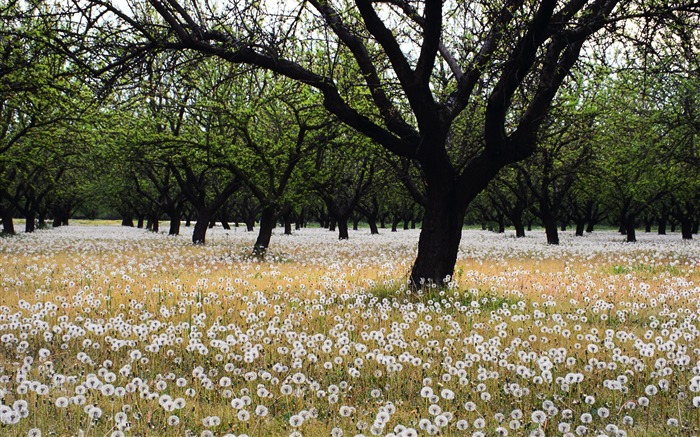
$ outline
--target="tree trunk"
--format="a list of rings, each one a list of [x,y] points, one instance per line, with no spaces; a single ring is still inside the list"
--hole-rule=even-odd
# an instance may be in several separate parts
[[[345,240],[349,239],[348,226],[348,218],[346,217],[340,217],[336,219],[337,221],[337,226],[339,234],[339,240]]]
[[[626,242],[636,242],[635,217],[629,216],[625,218],[624,227],[626,234]]]
[[[2,233],[8,235],[13,235],[16,233],[15,231],[12,212],[10,210],[6,210],[2,209],[2,219],[3,229]]]
[[[284,233],[286,235],[292,235],[292,214],[288,212],[284,214],[283,213]]]
[[[269,246],[273,230],[276,226],[276,212],[274,207],[267,206],[262,209],[259,231],[257,239],[254,246],[254,252],[257,254],[264,254]]]
[[[557,227],[556,220],[552,217],[545,217],[543,220],[547,240],[547,244],[554,245],[558,245],[559,243],[558,229]]]
[[[367,218],[370,229],[370,231],[371,235],[375,235],[379,234],[376,218],[369,217]]]
[[[52,227],[55,228],[60,227],[62,224],[62,222],[60,218],[58,217],[54,217],[52,224]]]
[[[246,231],[249,232],[253,232],[254,230],[254,221],[250,220],[245,220],[246,227]]]
[[[225,214],[221,213],[223,214],[220,214],[220,221],[224,230],[231,230],[231,227]]]
[[[586,233],[592,233],[594,230],[595,223],[590,221],[586,227]]]
[[[401,221],[397,218],[393,218],[395,219],[392,219],[391,232],[397,232],[398,225],[400,222]]]
[[[159,232],[159,222],[158,218],[156,218],[151,220],[151,231],[157,233]]]
[[[453,274],[463,227],[466,205],[460,206],[450,193],[435,186],[429,195],[423,219],[423,224],[419,239],[417,257],[413,266],[410,279],[413,287],[420,287],[427,282],[432,282],[443,285],[447,277]]]
[[[26,233],[30,233],[35,231],[36,223],[36,212],[32,210],[30,210],[27,214],[25,218],[25,231]]]
[[[686,217],[682,217],[680,221],[681,227],[681,231],[682,239],[687,240],[691,240],[693,237],[692,226],[692,222],[690,218]]]
[[[352,220],[353,224],[353,226],[352,226],[354,231],[358,231],[359,223],[360,220],[356,218]]]
[[[208,211],[198,211],[197,220],[195,224],[193,232],[192,239],[193,244],[205,244],[206,240],[206,235],[208,227],[210,220],[210,216]]]
[[[584,235],[585,227],[585,221],[583,220],[579,220],[575,223],[576,225],[575,236],[582,236]]]
[[[141,229],[144,227],[144,216],[137,216],[137,226],[140,230]]]
[[[332,232],[334,232],[336,229],[336,219],[334,218],[330,218],[329,221],[328,230]]]
[[[513,217],[511,221],[512,221],[516,232],[516,237],[519,238],[525,237],[525,227],[524,225],[521,217]]]
[[[499,217],[497,222],[498,226],[498,233],[500,234],[505,233],[505,221],[504,217]]]
[[[662,215],[658,220],[658,227],[657,231],[658,235],[666,235],[667,222],[667,218]]]
[[[179,235],[181,222],[181,215],[177,213],[174,213],[170,220],[169,233],[168,235],[172,236],[176,236]]]
[[[121,222],[121,226],[130,227],[134,227],[134,223],[132,218],[130,217],[124,217]]]
[[[410,228],[410,221],[409,219],[405,219],[403,225],[403,230],[409,230]]]

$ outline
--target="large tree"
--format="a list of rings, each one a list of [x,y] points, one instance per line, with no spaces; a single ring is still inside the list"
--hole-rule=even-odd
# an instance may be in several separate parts
[[[427,281],[442,283],[454,270],[465,211],[471,201],[505,165],[528,158],[536,148],[538,129],[558,91],[588,42],[604,28],[613,29],[620,20],[655,16],[660,6],[667,12],[697,8],[691,0],[675,0],[658,6],[637,0],[541,0],[529,2],[518,0],[460,2],[392,0],[380,1],[314,0],[273,4],[254,1],[222,1],[214,7],[207,1],[157,0],[129,2],[127,6],[105,0],[75,0],[80,13],[68,12],[75,25],[62,44],[77,55],[83,48],[92,54],[87,60],[98,72],[127,70],[156,50],[190,50],[228,62],[254,65],[312,86],[323,96],[323,106],[338,119],[397,155],[411,160],[421,169],[427,201],[417,256],[410,277],[415,285]],[[454,141],[453,124],[466,117],[480,134],[469,136],[470,141]],[[69,37],[81,38],[70,44]],[[359,85],[363,98],[357,99]],[[104,47],[110,52],[95,52]]]

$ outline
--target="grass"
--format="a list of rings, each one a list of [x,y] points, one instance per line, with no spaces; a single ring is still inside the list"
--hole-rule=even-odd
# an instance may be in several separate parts
[[[692,377],[700,371],[698,246],[652,241],[638,246],[591,244],[592,236],[570,248],[551,248],[535,241],[515,242],[478,231],[465,234],[464,250],[450,288],[411,294],[404,285],[418,233],[355,236],[348,242],[339,242],[322,230],[307,230],[291,238],[277,237],[264,260],[249,257],[254,236],[239,232],[235,238],[214,232],[207,246],[191,246],[185,238],[173,239],[139,230],[74,226],[0,241],[0,370],[2,403],[10,408],[20,399],[28,403],[28,415],[15,424],[3,424],[2,435],[25,435],[36,427],[45,435],[131,435],[240,434],[271,436],[294,434],[327,435],[336,427],[345,435],[370,434],[374,424],[383,436],[402,426],[419,430],[423,419],[436,423],[436,408],[452,414],[440,435],[464,435],[456,423],[468,420],[470,433],[481,418],[487,436],[503,425],[514,436],[542,428],[546,435],[559,435],[558,426],[568,422],[574,431],[583,413],[593,413],[589,436],[613,424],[632,436],[695,435],[700,425],[699,410],[693,406]],[[531,419],[532,412],[546,410],[542,404],[549,401],[558,410],[541,426]],[[250,400],[248,420],[241,420],[231,402],[234,398]],[[636,405],[650,384],[658,388],[647,407]],[[121,395],[105,393],[90,380],[127,390]],[[166,411],[167,397],[184,399],[185,408]],[[560,379],[581,373],[583,381],[563,387]],[[508,427],[517,410],[524,415],[515,430]],[[88,404],[102,409],[98,419],[89,418]],[[308,418],[297,429],[289,422],[299,414]],[[55,406],[61,396],[76,402],[65,408]],[[610,383],[624,377],[624,390],[610,389]],[[116,421],[121,410],[125,410],[129,426]],[[642,353],[642,344],[655,346],[652,354]],[[341,407],[355,408],[349,418],[341,413]],[[602,407],[611,411],[607,419],[597,416]],[[376,418],[388,411],[388,420],[377,425]],[[268,408],[265,416],[254,414],[257,406]],[[625,414],[633,418],[634,425],[622,425]],[[572,410],[572,419],[563,418],[564,410]],[[218,417],[220,424],[210,424],[208,417]],[[435,397],[420,395],[429,387]],[[57,384],[56,374],[70,379]],[[679,426],[666,425],[669,419],[678,420]],[[179,425],[167,424],[176,415]],[[688,362],[672,362],[687,355]]]

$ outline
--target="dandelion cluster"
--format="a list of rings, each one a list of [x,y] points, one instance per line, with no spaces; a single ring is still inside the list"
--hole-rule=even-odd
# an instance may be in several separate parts
[[[173,238],[120,227],[70,227],[0,240],[0,418],[3,435],[325,435],[338,436],[499,435],[687,435],[700,430],[700,244],[658,236],[641,236],[637,246],[622,245],[614,234],[604,232],[582,238],[564,236],[561,247],[546,246],[540,234],[520,240],[480,231],[465,231],[454,276],[446,289],[411,291],[404,278],[414,256],[417,232],[389,233],[373,236],[357,233],[352,240],[339,242],[325,230],[305,229],[292,236],[276,236],[276,248],[263,260],[247,256],[254,234],[215,229],[207,246],[191,246],[185,237]]]

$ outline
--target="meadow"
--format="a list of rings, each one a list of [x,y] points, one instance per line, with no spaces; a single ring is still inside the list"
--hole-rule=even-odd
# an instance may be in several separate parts
[[[174,237],[114,226],[72,226],[0,239],[0,434],[4,436],[371,436],[463,435],[482,436],[690,436],[700,434],[700,243],[671,236],[640,234],[637,244],[627,244],[614,232],[598,232],[579,238],[563,233],[561,246],[547,246],[542,232],[532,232],[524,239],[482,231],[464,231],[457,268],[448,288],[411,292],[405,281],[417,248],[418,231],[383,232],[377,236],[359,230],[347,241],[337,241],[335,233],[320,229],[304,229],[291,236],[276,235],[264,260],[250,256],[254,233],[212,229],[206,246],[192,246],[187,236]]]

